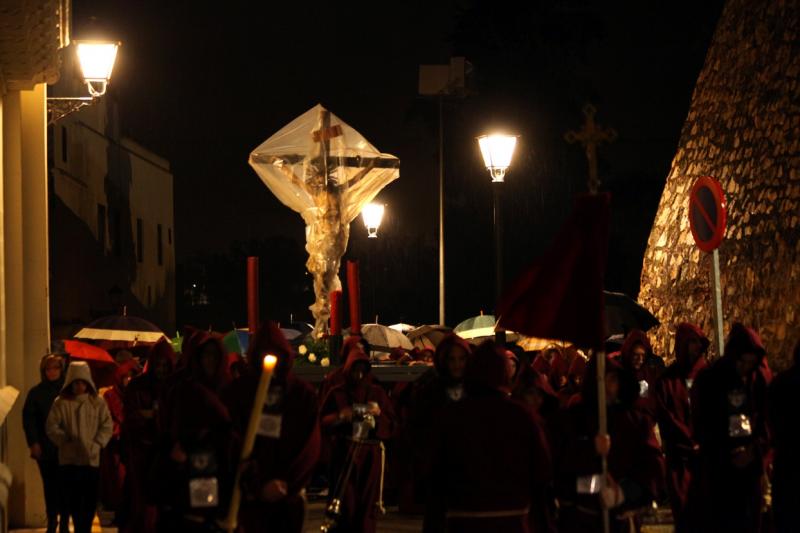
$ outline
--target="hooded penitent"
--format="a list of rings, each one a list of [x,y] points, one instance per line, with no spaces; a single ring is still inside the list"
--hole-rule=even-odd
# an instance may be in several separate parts
[[[710,342],[701,329],[693,324],[681,323],[676,327],[675,350],[675,360],[666,370],[654,387],[654,397],[656,404],[656,414],[667,462],[667,487],[677,531],[686,530],[689,518],[685,512],[689,487],[693,473],[693,465],[696,459],[698,447],[693,435],[690,396],[690,390],[698,373],[707,366],[705,352]],[[689,344],[693,340],[697,341],[703,355],[692,361],[689,352]]]
[[[434,364],[437,374],[442,378],[449,381],[452,379],[449,374],[447,359],[454,347],[458,347],[464,350],[469,358],[472,350],[468,342],[456,334],[450,333],[437,346],[434,358]]]
[[[93,382],[88,364],[81,361],[74,361],[69,365],[61,395],[54,402],[47,420],[46,428],[48,437],[58,447],[59,465],[99,466],[100,450],[108,443],[113,431],[113,423],[106,402],[96,394],[96,388]],[[86,381],[88,392],[77,396],[72,394],[71,385],[78,380]]]
[[[769,437],[766,425],[767,380],[760,367],[766,352],[759,335],[752,329],[735,322],[731,329],[723,356],[697,375],[691,393],[692,417],[694,436],[699,446],[699,468],[692,480],[688,500],[689,512],[703,530],[746,531],[758,532],[760,528],[760,515],[762,496],[760,479],[764,470],[764,459],[769,453]],[[755,360],[749,369],[744,365],[743,355],[747,353],[754,354]]]
[[[468,363],[466,380],[467,394],[465,399],[447,405],[440,410],[434,429],[431,479],[425,530],[480,531],[530,531],[529,522],[535,523],[535,531],[545,531],[543,490],[550,477],[550,463],[544,436],[534,413],[526,407],[510,398],[505,350],[490,340],[480,345]]]
[[[233,381],[223,395],[231,416],[234,429],[242,439],[253,407],[253,400],[263,367],[262,362],[265,355],[275,355],[278,360],[261,416],[261,424],[251,457],[251,468],[244,477],[245,502],[240,509],[239,522],[240,529],[245,532],[263,531],[265,524],[284,524],[284,531],[300,532],[303,524],[303,491],[309,482],[320,451],[317,398],[314,390],[309,384],[295,376],[292,371],[294,351],[275,322],[267,321],[257,331],[248,350],[249,370]],[[262,500],[261,495],[266,484],[277,479],[287,483],[287,495],[280,502],[269,504]]]

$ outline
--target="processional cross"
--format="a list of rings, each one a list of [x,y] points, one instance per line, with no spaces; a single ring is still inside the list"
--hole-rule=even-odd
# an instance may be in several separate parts
[[[585,117],[585,123],[579,131],[568,131],[565,135],[566,141],[570,143],[580,142],[584,147],[588,162],[589,172],[589,189],[592,194],[596,194],[600,184],[597,165],[597,146],[605,142],[610,143],[617,139],[617,132],[612,128],[604,128],[595,123],[594,117],[596,113],[596,108],[591,104],[586,104],[582,110]]]
[[[306,246],[309,256],[306,266],[314,279],[316,302],[310,307],[315,319],[315,333],[327,332],[330,292],[342,288],[337,274],[349,240],[349,224],[359,213],[364,204],[372,200],[383,187],[399,176],[399,159],[380,153],[354,130],[320,106],[316,106],[267,140],[250,155],[250,162],[264,182],[282,202],[302,215],[306,223]]]

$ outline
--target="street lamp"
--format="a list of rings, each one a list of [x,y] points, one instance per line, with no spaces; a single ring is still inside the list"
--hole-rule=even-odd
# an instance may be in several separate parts
[[[83,107],[94,103],[95,99],[104,95],[111,77],[120,43],[111,41],[75,41],[75,51],[81,70],[81,74],[91,96],[73,97],[48,97],[49,124],[53,124],[65,116]]]
[[[377,238],[377,233],[383,217],[385,208],[384,204],[371,203],[364,206],[362,210],[362,218],[367,229],[369,238]]]
[[[502,294],[503,279],[502,228],[500,196],[500,186],[503,182],[506,173],[511,164],[518,136],[502,134],[481,135],[477,139],[485,165],[492,178],[493,200],[493,214],[495,249],[495,279],[496,285],[495,298],[498,303]],[[496,332],[496,341],[500,344],[505,343],[505,331],[499,328]]]

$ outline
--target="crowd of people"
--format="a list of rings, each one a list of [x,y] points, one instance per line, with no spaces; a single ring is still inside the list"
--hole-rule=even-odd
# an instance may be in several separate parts
[[[708,338],[698,326],[678,323],[669,367],[652,349],[645,332],[630,331],[618,351],[606,357],[604,381],[598,378],[598,358],[553,346],[535,353],[486,341],[476,347],[452,333],[437,345],[430,370],[414,383],[382,383],[373,375],[369,344],[355,335],[343,342],[340,367],[331,371],[318,389],[293,373],[294,350],[275,323],[267,322],[254,335],[246,357],[228,354],[218,334],[193,330],[177,356],[166,339],[155,345],[141,363],[132,357],[118,365],[113,386],[98,390],[88,364],[51,353],[41,360],[42,382],[28,392],[24,409],[24,426],[32,458],[38,462],[44,486],[49,532],[67,532],[70,517],[77,533],[89,532],[98,505],[114,511],[120,532],[218,531],[235,490],[241,495],[237,531],[303,531],[308,486],[327,480],[326,531],[372,532],[388,501],[402,511],[424,515],[424,532],[600,532],[607,512],[612,532],[636,532],[655,505],[671,507],[676,532],[787,532],[800,530],[800,458],[800,412],[796,407],[800,381],[800,343],[794,354],[794,366],[773,378],[762,341],[754,330],[737,323],[731,328],[722,358],[707,360]],[[278,357],[265,405],[260,409],[255,447],[246,462],[239,459],[266,353]],[[599,432],[598,383],[604,383],[608,433]]]

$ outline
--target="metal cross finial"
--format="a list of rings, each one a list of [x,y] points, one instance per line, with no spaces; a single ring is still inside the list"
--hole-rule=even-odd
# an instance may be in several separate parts
[[[592,105],[587,103],[583,108],[583,113],[586,119],[584,125],[578,132],[570,131],[565,134],[565,140],[570,143],[580,142],[584,146],[589,168],[589,180],[588,184],[590,192],[593,194],[597,193],[600,183],[597,166],[597,146],[604,142],[613,142],[617,137],[617,132],[612,128],[604,128],[596,124],[594,118],[597,109]]]

